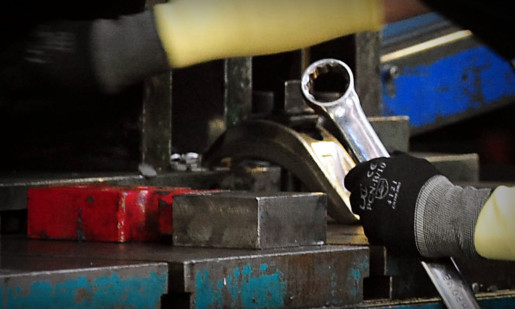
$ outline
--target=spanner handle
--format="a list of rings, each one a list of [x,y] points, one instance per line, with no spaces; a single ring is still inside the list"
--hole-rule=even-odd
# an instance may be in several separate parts
[[[337,137],[341,143],[348,146],[358,162],[363,162],[380,157],[389,157],[389,154],[373,129],[363,111],[354,88],[354,81],[352,71],[344,62],[336,59],[322,59],[311,64],[304,72],[301,83],[301,90],[309,105],[316,111],[332,121],[340,133]],[[449,308],[480,308],[471,288],[466,282],[452,258],[435,261],[422,260],[421,263],[435,286],[445,305]],[[315,95],[315,81],[320,75],[330,72],[342,74],[348,81],[348,85],[343,95],[334,101],[318,101]]]

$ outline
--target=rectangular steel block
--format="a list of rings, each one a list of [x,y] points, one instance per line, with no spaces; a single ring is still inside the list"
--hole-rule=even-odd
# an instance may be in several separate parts
[[[409,122],[409,117],[405,116],[389,116],[387,117],[368,117],[368,119],[377,134],[384,145],[391,154],[393,151],[409,152],[410,127]]]
[[[478,153],[465,153],[461,154],[439,153],[422,153],[416,154],[413,155],[418,155],[425,158],[435,166],[437,170],[453,182],[465,181],[471,182],[475,182],[479,181],[480,171],[480,159]]]
[[[172,200],[176,195],[195,191],[188,188],[182,188],[138,186],[82,185],[75,185],[71,186],[57,186],[30,188],[28,192],[28,236],[32,238],[45,239],[73,239],[89,241],[123,242],[132,241],[151,241],[158,240],[161,236],[172,233]]]
[[[174,245],[183,246],[259,249],[315,245],[324,244],[326,240],[327,196],[323,193],[294,193],[284,192],[276,193],[232,192],[199,193],[177,196],[174,201],[174,215],[173,220],[174,230],[173,237]]]

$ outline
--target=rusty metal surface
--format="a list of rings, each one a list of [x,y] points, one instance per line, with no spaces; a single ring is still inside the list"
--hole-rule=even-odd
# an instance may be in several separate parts
[[[191,307],[197,308],[210,307],[261,308],[287,308],[334,307],[359,303],[362,299],[362,279],[368,275],[368,257],[366,248],[321,247],[315,250],[304,249],[304,251],[293,253],[280,253],[257,255],[251,260],[232,259],[214,263],[210,261],[197,261],[188,265],[185,269],[185,275],[188,279],[186,283],[185,289],[191,292]]]
[[[180,248],[162,244],[133,244],[84,243],[69,241],[51,241],[29,240],[24,237],[2,236],[2,271],[15,265],[20,269],[25,270],[38,265],[49,270],[64,269],[66,265],[77,268],[140,264],[164,262],[169,265],[169,302],[173,308],[193,308],[208,304],[230,307],[262,308],[283,302],[284,307],[372,307],[408,305],[431,302],[433,306],[443,306],[436,298],[437,293],[417,259],[402,258],[389,256],[383,248],[371,246],[369,259],[369,249],[362,240],[351,236],[363,237],[362,230],[349,228],[345,225],[329,224],[328,243],[340,243],[339,235],[346,235],[352,238],[343,241],[352,245],[338,245],[268,250],[259,250]],[[513,303],[515,286],[513,281],[515,268],[512,263],[480,260],[457,261],[467,280],[478,287],[478,299],[481,304],[493,304],[485,308],[495,308],[496,302],[483,300],[493,298]],[[29,262],[36,257],[39,263]],[[358,295],[351,294],[358,289]],[[60,262],[68,259],[68,264]],[[256,299],[257,303],[252,302],[252,297]]]
[[[33,258],[75,258],[100,260],[131,261],[142,263],[155,262],[164,262],[169,264],[169,281],[170,293],[186,295],[188,306],[192,308],[215,307],[265,308],[276,307],[296,308],[334,306],[356,304],[362,301],[362,287],[363,278],[368,276],[368,248],[359,246],[316,246],[267,250],[210,249],[175,247],[163,244],[130,244],[85,243],[66,241],[49,241],[29,240],[22,237],[5,237],[2,242],[2,256]]]
[[[322,193],[297,193],[291,192],[265,193],[261,192],[257,193],[242,191],[232,192],[194,193],[174,197],[173,222],[174,228],[173,239],[174,245],[205,247],[262,249],[325,244],[326,236],[327,196]]]
[[[161,297],[168,291],[168,265],[164,263],[139,263],[128,261],[120,261],[76,258],[3,256],[0,274],[0,282],[1,308],[106,308],[110,307],[159,308],[161,304]]]

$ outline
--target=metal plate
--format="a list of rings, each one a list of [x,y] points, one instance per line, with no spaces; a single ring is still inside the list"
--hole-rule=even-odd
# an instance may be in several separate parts
[[[0,296],[2,308],[103,308],[112,307],[159,308],[161,304],[161,297],[167,293],[168,281],[168,265],[164,263],[137,263],[129,261],[120,261],[76,258],[42,257],[35,257],[3,256],[2,261],[2,270],[0,274]]]
[[[188,295],[188,306],[192,308],[213,307],[267,308],[276,307],[296,308],[332,306],[341,306],[349,304],[356,304],[362,302],[363,278],[368,276],[368,248],[358,246],[321,246],[268,250],[241,250],[186,248],[173,247],[161,244],[139,244],[85,243],[66,241],[51,241],[29,240],[19,237],[5,237],[2,241],[2,255],[15,257],[76,258],[97,260],[130,261],[144,263],[160,261],[169,264],[169,287],[172,294]]]

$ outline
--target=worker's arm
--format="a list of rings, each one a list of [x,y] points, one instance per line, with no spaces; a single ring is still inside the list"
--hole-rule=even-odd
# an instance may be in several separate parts
[[[356,32],[370,30],[379,30],[385,19],[383,0],[261,0],[178,0],[154,6],[150,11],[109,20],[96,20],[88,22],[57,21],[41,25],[31,31],[21,40],[24,45],[15,55],[20,55],[22,61],[9,61],[11,76],[3,74],[4,82],[15,83],[24,72],[33,77],[35,82],[67,86],[72,89],[88,86],[112,93],[154,74],[168,70],[172,67],[178,68],[220,58],[270,54],[298,49]],[[20,88],[25,91],[27,83],[21,82]]]
[[[492,194],[482,208],[477,219],[474,236],[474,242],[477,252],[483,257],[492,259],[515,260],[515,187],[507,188],[509,187],[501,186],[494,190]]]
[[[495,190],[456,186],[438,172],[428,161],[404,154],[390,158],[381,158],[358,164],[346,177],[345,184],[351,193],[352,210],[359,215],[369,241],[374,244],[384,245],[394,251],[405,254],[418,254],[428,257],[467,257],[480,256],[490,259],[515,260],[515,226],[515,188],[500,187]]]
[[[6,69],[0,76],[2,87],[10,83],[25,93],[28,85],[42,85],[41,89],[62,86],[71,90],[80,89],[100,89],[105,92],[114,93],[149,76],[175,68],[183,67],[211,60],[231,57],[264,55],[294,50],[306,47],[342,36],[362,31],[378,31],[384,23],[419,14],[425,10],[418,0],[251,0],[177,0],[155,5],[150,11],[108,20],[101,19],[88,22],[56,21],[38,26],[21,39],[23,47],[14,47],[15,61],[7,61],[11,69]],[[23,80],[23,75],[32,77],[34,83]]]
[[[209,60],[229,57],[262,55],[294,50],[330,40],[348,34],[368,30],[379,30],[384,22],[384,12],[382,0],[292,0],[177,0],[169,3],[154,6],[158,31],[168,56],[170,65],[174,67],[181,67]]]

